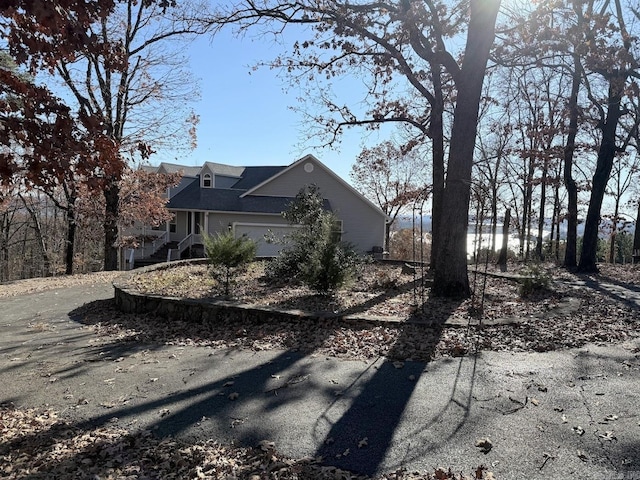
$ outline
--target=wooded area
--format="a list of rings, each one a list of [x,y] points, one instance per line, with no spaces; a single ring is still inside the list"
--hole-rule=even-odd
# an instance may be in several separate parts
[[[118,237],[118,222],[132,221],[123,207],[136,205],[136,217],[151,223],[165,219],[157,194],[146,211],[141,201],[121,199],[133,167],[167,142],[192,143],[198,116],[183,105],[193,91],[175,54],[182,41],[198,34],[213,35],[212,48],[217,48],[216,33],[225,28],[278,37],[293,30],[298,41],[264,62],[277,69],[305,93],[302,104],[312,137],[327,145],[337,142],[346,128],[378,129],[381,125],[397,124],[399,141],[365,149],[354,165],[353,180],[390,215],[398,215],[398,206],[422,196],[431,202],[433,225],[431,252],[435,295],[459,297],[469,295],[467,238],[470,222],[489,225],[491,239],[485,248],[493,253],[506,211],[519,237],[519,257],[525,260],[554,259],[568,268],[594,273],[598,261],[628,261],[623,250],[640,250],[638,234],[632,247],[628,227],[636,221],[640,194],[637,184],[640,106],[638,34],[640,11],[620,0],[519,2],[511,0],[347,2],[282,1],[274,0],[223,2],[204,4],[163,0],[11,1],[2,3],[0,33],[8,49],[0,57],[0,120],[3,132],[0,151],[2,237],[0,241],[0,280],[117,267],[117,250],[127,240]],[[332,90],[334,80],[355,76],[363,80],[362,98],[337,99]],[[59,79],[68,91],[67,104],[33,79],[37,74]],[[403,156],[411,156],[415,175],[399,170]],[[584,235],[578,240],[578,223],[584,223]]]

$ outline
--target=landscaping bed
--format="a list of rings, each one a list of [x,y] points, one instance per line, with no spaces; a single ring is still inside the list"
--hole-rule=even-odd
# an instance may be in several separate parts
[[[341,321],[339,317],[316,320],[283,318],[273,315],[267,320],[224,321],[206,325],[187,321],[169,321],[154,314],[127,314],[116,311],[111,302],[86,306],[81,313],[84,322],[93,325],[98,331],[121,339],[155,341],[186,345],[203,345],[217,348],[286,349],[347,358],[370,358],[382,356],[398,360],[429,360],[436,357],[464,355],[477,350],[544,351],[581,346],[587,343],[624,341],[639,336],[637,307],[583,284],[585,280],[617,279],[632,287],[638,282],[638,269],[633,266],[608,267],[599,277],[580,277],[550,266],[547,272],[553,279],[549,289],[524,297],[519,296],[520,283],[514,280],[470,273],[475,289],[474,297],[461,301],[429,298],[429,278],[425,278],[424,307],[416,306],[415,300],[422,298],[421,282],[411,273],[404,273],[401,265],[370,264],[353,285],[332,295],[319,295],[300,285],[274,284],[265,280],[259,263],[238,279],[234,291],[235,301],[273,308],[329,311],[339,314],[357,314],[362,320]],[[125,284],[142,293],[203,300],[220,299],[215,282],[209,275],[206,265],[193,265],[133,274]],[[442,325],[447,318],[458,318],[457,326]],[[508,317],[509,322],[489,321]],[[386,316],[394,322],[378,321]],[[572,299],[571,308],[566,307],[568,298]],[[375,318],[376,322],[367,321],[368,316]]]

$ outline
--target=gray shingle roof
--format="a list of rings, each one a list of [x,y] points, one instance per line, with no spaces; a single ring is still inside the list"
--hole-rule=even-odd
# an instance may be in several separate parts
[[[172,197],[168,204],[169,209],[212,211],[219,211],[279,214],[287,209],[292,199],[287,197],[263,197],[251,196],[239,198],[247,190],[229,189],[200,188],[199,182],[194,182]]]
[[[204,166],[208,167],[214,174],[233,177],[240,177],[245,169],[245,167],[240,166],[233,166],[224,164],[220,164],[215,162],[206,162]]]
[[[241,179],[233,185],[233,189],[239,189],[248,190],[260,184],[286,168],[286,166],[252,166],[248,167],[245,167]]]
[[[191,177],[198,176],[202,168],[201,166],[187,166],[163,162],[156,168],[160,169],[162,166],[167,173],[177,173],[182,171],[184,176]]]

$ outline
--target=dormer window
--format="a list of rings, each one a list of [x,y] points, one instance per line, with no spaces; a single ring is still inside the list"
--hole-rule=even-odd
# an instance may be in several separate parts
[[[207,173],[203,175],[203,188],[212,188],[212,178],[211,174]]]

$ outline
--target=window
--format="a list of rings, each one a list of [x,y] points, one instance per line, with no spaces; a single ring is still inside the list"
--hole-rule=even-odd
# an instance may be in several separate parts
[[[203,179],[203,187],[206,188],[211,188],[212,186],[212,178],[211,174],[207,173],[205,173]]]
[[[177,224],[176,215],[174,214],[172,218],[169,222],[169,232],[172,233],[176,233],[177,229]]]

